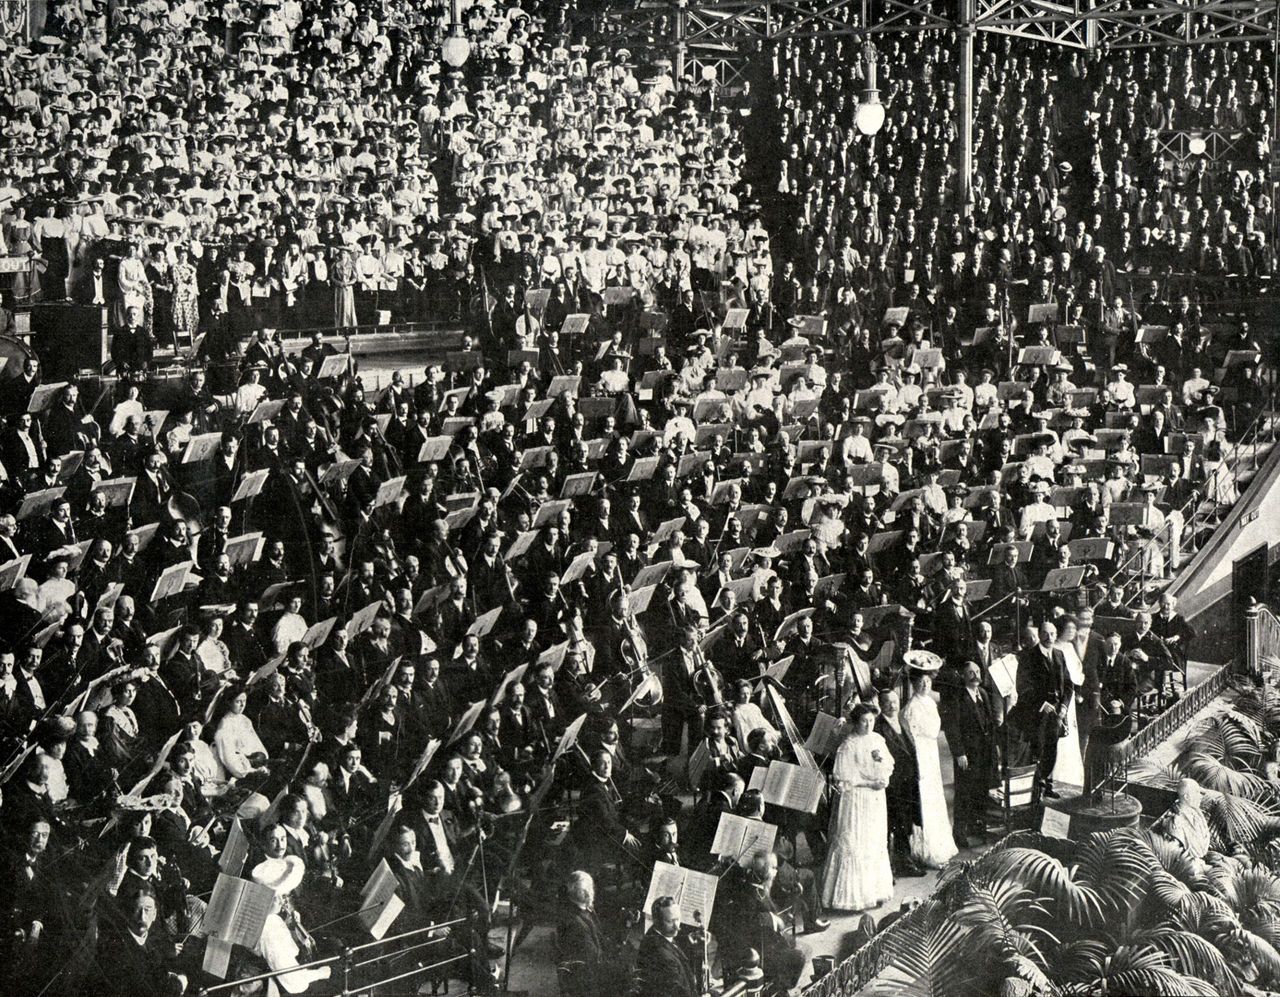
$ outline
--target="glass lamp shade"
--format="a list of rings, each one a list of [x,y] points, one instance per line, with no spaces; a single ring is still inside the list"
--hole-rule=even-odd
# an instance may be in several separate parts
[[[442,58],[445,63],[454,68],[459,68],[468,60],[470,52],[470,44],[466,37],[459,35],[451,35],[443,41],[441,53]]]
[[[858,106],[855,118],[855,124],[859,132],[868,137],[876,135],[884,124],[885,118],[885,109],[879,98],[878,92],[874,90],[868,90],[863,93]]]

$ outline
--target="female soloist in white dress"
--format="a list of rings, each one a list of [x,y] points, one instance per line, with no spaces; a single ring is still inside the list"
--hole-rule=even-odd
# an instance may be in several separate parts
[[[1084,787],[1084,768],[1079,736],[1077,712],[1077,690],[1083,688],[1085,677],[1082,663],[1075,646],[1076,628],[1072,621],[1064,621],[1055,648],[1061,650],[1066,662],[1072,686],[1068,694],[1065,713],[1067,718],[1066,729],[1059,738],[1056,762],[1051,776],[1053,784],[1057,787],[1067,786]]]
[[[915,747],[919,777],[919,787],[923,826],[914,828],[911,841],[911,855],[927,867],[940,868],[958,853],[949,817],[941,774],[938,741],[942,728],[938,709],[931,694],[933,675],[929,672],[912,671],[912,694],[901,714],[902,726]]]
[[[868,910],[891,898],[893,893],[893,875],[889,857],[887,813],[885,790],[893,770],[893,758],[882,737],[872,731],[875,714],[871,707],[860,704],[854,708],[852,719],[853,730],[837,750],[832,776],[832,787],[840,793],[832,815],[828,856],[822,884],[822,901],[824,906],[843,911]]]

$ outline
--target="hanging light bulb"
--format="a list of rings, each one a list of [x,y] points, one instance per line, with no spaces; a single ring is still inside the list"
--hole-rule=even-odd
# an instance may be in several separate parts
[[[455,69],[459,69],[466,63],[470,53],[470,43],[465,35],[460,16],[460,5],[459,0],[450,0],[450,12],[449,33],[443,42],[441,50],[441,57],[446,64]]]
[[[455,25],[449,36],[445,38],[441,50],[441,56],[445,63],[456,69],[464,65],[469,57],[470,51],[470,43],[462,33],[461,25]]]
[[[884,124],[885,116],[885,108],[881,102],[876,84],[876,51],[871,42],[867,40],[863,49],[863,64],[866,86],[860,94],[858,106],[855,117],[855,126],[861,134],[870,137],[876,135]]]

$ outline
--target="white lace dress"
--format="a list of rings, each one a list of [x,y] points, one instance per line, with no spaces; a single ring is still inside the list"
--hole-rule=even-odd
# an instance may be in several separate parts
[[[914,828],[911,841],[911,855],[927,867],[940,868],[958,853],[947,808],[941,772],[938,742],[942,727],[937,706],[931,695],[914,695],[902,710],[901,723],[916,750],[923,826]]]
[[[886,784],[893,769],[893,758],[882,737],[875,733],[847,736],[837,751],[832,776],[832,785],[840,794],[832,812],[828,857],[822,883],[823,905],[841,911],[859,911],[869,909],[891,898],[893,893],[893,877],[888,848],[888,832],[885,790],[873,786]]]

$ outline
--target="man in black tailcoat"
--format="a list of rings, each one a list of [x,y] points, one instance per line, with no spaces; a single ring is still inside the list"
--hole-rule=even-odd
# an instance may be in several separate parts
[[[982,840],[986,834],[985,814],[988,790],[996,783],[996,720],[987,690],[983,688],[981,668],[976,662],[967,662],[961,672],[962,688],[953,698],[944,719],[944,730],[955,764],[955,788],[954,827],[958,845],[962,837]]]
[[[913,828],[920,825],[922,820],[919,787],[919,774],[915,751],[901,724],[899,708],[899,694],[895,688],[881,690],[879,695],[880,713],[875,722],[874,731],[884,739],[893,758],[894,766],[886,792],[891,853],[896,873],[901,876],[921,877],[925,872],[910,853],[910,840]]]

